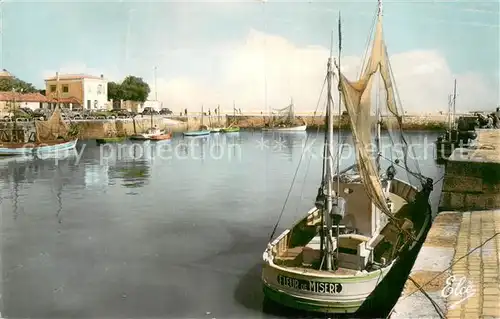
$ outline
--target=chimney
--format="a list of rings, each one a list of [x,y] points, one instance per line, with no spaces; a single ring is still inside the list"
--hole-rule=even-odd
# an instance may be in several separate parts
[[[56,79],[58,82],[59,78],[59,72],[56,72]]]

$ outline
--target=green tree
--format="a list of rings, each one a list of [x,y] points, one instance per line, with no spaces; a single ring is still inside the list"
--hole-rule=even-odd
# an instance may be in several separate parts
[[[11,77],[13,78],[1,78],[0,81],[0,91],[12,91],[13,89],[19,92],[30,93],[34,93],[39,91],[34,87],[34,85],[33,84],[23,81],[15,77]]]
[[[119,100],[123,99],[123,93],[120,84],[115,82],[108,82],[108,99],[111,99],[115,101],[119,101]]]
[[[142,102],[146,101],[148,96],[150,92],[150,88],[148,84],[144,82],[142,78],[133,76],[127,76],[121,84],[121,87],[125,100],[129,100],[133,101]]]
[[[127,76],[121,83],[111,82],[108,83],[108,98],[115,100],[128,100],[133,101],[142,102],[146,101],[148,96],[150,92],[150,87],[142,78],[133,76]]]

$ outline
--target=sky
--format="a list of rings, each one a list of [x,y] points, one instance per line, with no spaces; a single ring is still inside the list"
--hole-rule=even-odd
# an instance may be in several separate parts
[[[102,74],[111,81],[120,81],[127,75],[141,76],[152,88],[151,99],[157,93],[164,106],[174,110],[212,108],[219,104],[223,110],[232,110],[232,103],[247,112],[286,107],[292,97],[297,111],[315,111],[326,70],[333,32],[333,54],[338,56],[338,16],[340,10],[342,25],[342,45],[341,60],[342,70],[354,81],[364,55],[377,8],[377,0],[350,1],[312,0],[281,1],[277,0],[217,1],[37,1],[3,0],[2,67],[24,80],[43,88],[45,78],[60,73]],[[383,5],[384,35],[403,108],[409,113],[425,113],[447,110],[448,95],[453,91],[453,80],[457,79],[457,110],[493,109],[500,104],[500,1],[386,1]]]

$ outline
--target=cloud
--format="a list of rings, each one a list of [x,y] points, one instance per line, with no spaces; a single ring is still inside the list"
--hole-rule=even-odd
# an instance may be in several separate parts
[[[204,105],[206,109],[216,107],[219,103],[223,111],[231,112],[233,102],[244,112],[264,111],[266,104],[272,108],[284,108],[292,97],[297,111],[315,111],[324,80],[329,49],[319,46],[297,45],[282,37],[252,30],[242,42],[225,44],[213,49],[182,49],[186,52],[171,51],[163,56],[159,55],[156,59],[175,60],[182,66],[180,76],[172,76],[170,71],[159,68],[157,76],[158,96],[164,106],[178,112],[185,108],[194,113]],[[453,74],[444,56],[439,51],[425,50],[416,50],[391,55],[391,63],[403,109],[409,113],[427,113],[447,110],[448,96],[453,90],[453,80],[457,79],[458,87],[457,110],[462,111],[477,109],[493,109],[499,102],[500,95],[498,82],[487,79],[480,74],[474,73]],[[124,77],[123,71],[94,69],[80,63],[69,63],[59,69],[59,73],[85,73],[95,75],[103,74],[110,80],[119,81]],[[356,79],[361,62],[361,56],[342,56],[342,71],[351,79]],[[150,76],[144,78],[149,82],[151,87],[151,98],[154,98],[154,79]],[[53,76],[56,70],[45,71],[43,76]],[[141,62],[151,66],[153,62],[149,60]],[[147,69],[135,64],[134,69]],[[322,110],[324,103],[324,97],[319,105]],[[337,92],[333,92],[336,101]]]
[[[282,37],[251,30],[243,43],[221,50],[218,54],[224,54],[224,62],[222,66],[213,70],[216,75],[208,79],[206,75],[188,77],[168,78],[158,75],[158,95],[165,105],[176,111],[186,108],[194,111],[203,104],[208,108],[220,104],[222,109],[230,111],[233,99],[242,111],[260,111],[265,109],[266,91],[265,86],[267,81],[267,104],[273,108],[284,108],[293,96],[297,111],[314,111],[316,107],[324,79],[329,52],[327,48],[316,46],[298,46]],[[498,102],[498,86],[475,73],[453,74],[445,58],[440,52],[429,50],[418,50],[391,55],[391,62],[403,108],[407,113],[446,111],[448,98],[453,88],[453,79],[457,79],[458,87],[457,110],[465,111],[480,108],[493,108]],[[361,61],[361,57],[347,56],[342,58],[343,72],[352,79],[356,78]]]

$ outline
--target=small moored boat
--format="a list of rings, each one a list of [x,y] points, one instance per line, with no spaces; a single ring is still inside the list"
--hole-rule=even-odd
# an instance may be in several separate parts
[[[171,132],[167,132],[169,133],[158,135],[153,136],[148,140],[155,141],[170,140],[172,138],[172,134]]]
[[[0,156],[32,155],[37,155],[62,151],[70,150],[76,148],[77,139],[67,141],[53,141],[44,143],[40,142],[34,143],[20,143],[16,144],[6,143],[0,143]]]
[[[210,134],[210,131],[208,130],[199,130],[201,131],[197,131],[183,132],[183,135],[187,137],[205,136]]]
[[[229,127],[223,128],[222,127],[221,132],[226,133],[239,132],[240,130],[240,128],[239,127],[231,126]]]
[[[204,122],[204,114],[203,107],[202,105],[201,112],[201,118],[200,129],[196,131],[193,131],[183,132],[183,135],[187,137],[194,137],[210,135],[211,131],[207,126],[203,124]]]
[[[104,138],[96,139],[96,142],[99,144],[112,143],[116,143],[124,141],[127,138],[123,136],[121,137],[108,137]]]
[[[138,134],[134,135],[129,138],[132,140],[149,140],[153,137],[158,136],[164,134],[164,131],[161,130],[155,127],[154,127],[147,129],[146,133]]]
[[[18,138],[14,141],[0,141],[0,156],[30,155],[39,155],[47,153],[70,150],[75,148],[78,139],[70,137],[68,125],[63,120],[59,107],[56,108],[50,118],[46,121],[35,121],[35,132],[31,133],[27,143],[25,142],[24,135],[24,131],[20,134],[15,133],[16,129],[12,129],[10,135],[18,136],[22,134],[22,137]],[[3,130],[2,138],[5,138],[8,134],[9,129]]]

